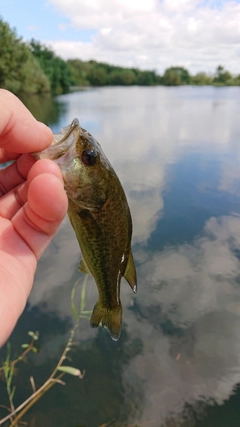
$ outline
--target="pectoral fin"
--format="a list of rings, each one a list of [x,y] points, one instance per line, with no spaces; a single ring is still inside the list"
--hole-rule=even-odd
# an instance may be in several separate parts
[[[80,261],[79,270],[80,272],[88,274],[91,274],[83,259]]]
[[[135,294],[137,291],[137,282],[136,271],[133,256],[131,250],[130,252],[128,260],[128,261],[124,275],[125,280],[128,282],[132,289]]]

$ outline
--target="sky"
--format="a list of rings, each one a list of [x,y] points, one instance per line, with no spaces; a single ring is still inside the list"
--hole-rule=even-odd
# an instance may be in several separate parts
[[[231,72],[239,74],[240,70],[240,0],[61,0],[35,0],[31,2],[27,0],[0,0],[0,15],[4,21],[8,22],[11,28],[15,28],[18,36],[27,41],[33,38],[52,48],[56,53],[64,59],[77,58],[84,60],[92,59],[121,66],[155,70],[161,74],[170,66],[184,66],[193,74],[202,71],[213,74],[218,64],[222,65]]]

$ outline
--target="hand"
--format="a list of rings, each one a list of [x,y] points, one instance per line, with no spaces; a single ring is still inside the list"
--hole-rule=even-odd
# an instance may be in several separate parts
[[[50,145],[53,136],[51,130],[43,124],[36,121],[32,115],[14,95],[0,88],[0,163],[12,160],[17,160],[5,169],[0,169],[0,347],[7,340],[24,308],[29,294],[31,290],[36,269],[37,261],[55,234],[66,213],[68,204],[60,170],[54,162],[46,159],[36,161],[29,153],[43,150]]]

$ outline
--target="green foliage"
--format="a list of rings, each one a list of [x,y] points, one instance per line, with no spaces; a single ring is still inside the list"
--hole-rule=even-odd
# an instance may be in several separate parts
[[[10,405],[12,408],[13,404],[13,399],[15,392],[16,388],[14,387],[12,387],[12,380],[14,372],[14,366],[10,361],[11,347],[9,342],[7,345],[7,355],[3,365],[3,370],[6,382],[6,386],[7,392],[9,399]]]
[[[58,371],[59,371],[75,376],[81,377],[82,375],[80,370],[71,366],[67,366],[66,365],[58,367]]]
[[[167,68],[162,76],[158,75],[155,71],[151,70],[142,71],[136,68],[126,68],[95,61],[96,60],[84,61],[78,59],[74,59],[66,61],[56,55],[52,49],[43,45],[39,42],[32,39],[28,45],[19,38],[14,30],[10,29],[9,25],[0,18],[0,87],[5,88],[16,94],[38,94],[49,93],[56,95],[68,92],[75,87],[88,86],[123,85],[123,86],[134,85],[146,86],[159,85],[174,86],[194,84],[195,85],[210,85],[221,86],[240,85],[240,75],[233,77],[229,71],[225,70],[223,66],[219,65],[213,78],[204,72],[200,72],[193,76],[190,75],[187,69],[178,66]]]
[[[162,83],[161,82],[161,77],[158,75],[157,75],[155,71],[144,71],[136,70],[137,72],[137,79],[136,84],[144,86],[150,86],[158,84]]]
[[[55,54],[52,50],[32,39],[29,46],[33,55],[48,78],[51,88],[51,92],[55,95],[68,92],[72,81],[71,72],[66,62]]]
[[[239,76],[234,78],[229,71],[225,70],[223,66],[221,65],[219,65],[216,70],[215,76],[213,80],[213,84],[217,86],[224,86],[239,85],[240,83],[240,81]]]
[[[136,76],[132,69],[120,69],[118,70],[114,70],[110,72],[109,76],[109,80],[111,85],[132,85],[136,84]]]
[[[39,93],[47,91],[50,89],[48,80],[37,61],[33,57],[27,45],[23,43],[21,38],[17,37],[15,30],[11,30],[8,24],[6,23],[0,18],[0,87],[7,89],[16,94],[21,92],[34,93]]]
[[[68,60],[67,62],[72,74],[73,85],[78,86],[89,85],[93,86],[118,85],[126,86],[131,85],[142,85],[146,86],[160,84],[161,82],[161,77],[157,75],[155,71],[143,71],[133,68],[126,68],[103,63],[98,63],[97,61],[91,60],[86,62],[76,59],[72,60]]]
[[[107,71],[104,67],[99,64],[95,67],[91,67],[91,68],[88,74],[88,80],[91,86],[102,86],[107,84],[108,82],[108,78]]]
[[[19,75],[19,80],[21,81],[21,85],[20,92],[30,93],[35,94],[39,94],[46,93],[50,91],[50,86],[49,81],[47,77],[44,73],[36,59],[32,55],[27,46],[26,45],[27,57],[26,62],[22,64],[21,72]]]
[[[191,84],[196,85],[211,85],[212,83],[212,78],[204,72],[200,72],[193,76],[191,78]]]
[[[191,78],[189,73],[185,68],[181,67],[171,67],[167,69],[166,69],[162,79],[163,85],[172,86],[186,85],[191,83]]]
[[[87,76],[90,69],[90,64],[89,62],[85,62],[79,59],[74,59],[72,60],[68,60],[67,62],[69,69],[71,73],[73,84],[79,86],[88,86],[89,84],[88,78]]]
[[[86,288],[88,277],[88,275],[86,275],[83,283],[80,298],[80,304],[79,311],[76,307],[74,301],[76,293],[76,289],[79,284],[79,280],[76,281],[72,289],[71,296],[71,307],[74,319],[76,321],[81,318],[85,319],[90,320],[91,314],[92,314],[92,310],[85,310],[86,306]]]

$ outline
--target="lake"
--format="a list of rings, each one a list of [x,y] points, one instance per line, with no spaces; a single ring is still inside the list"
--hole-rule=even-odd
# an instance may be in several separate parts
[[[133,250],[138,276],[138,291],[135,296],[123,278],[121,286],[121,297],[123,309],[123,326],[120,339],[115,343],[104,328],[91,329],[88,319],[81,319],[68,363],[86,373],[83,379],[64,375],[65,386],[56,384],[29,412],[23,419],[35,427],[105,427],[109,426],[170,427],[238,427],[240,423],[240,127],[240,88],[192,87],[109,87],[90,89],[57,97],[53,104],[35,103],[31,108],[34,114],[49,124],[55,133],[69,124],[75,116],[79,118],[81,126],[88,130],[99,142],[118,175],[126,192],[133,219]],[[37,387],[41,386],[53,370],[66,344],[74,322],[71,306],[71,291],[77,281],[75,302],[77,306],[85,275],[78,272],[80,251],[73,231],[66,217],[61,228],[39,263],[34,285],[28,304],[10,340],[13,355],[19,354],[21,344],[27,341],[29,330],[40,331],[40,352],[27,357],[28,363],[19,363],[14,382],[16,386],[15,399],[16,406],[31,394],[29,377],[33,376]],[[98,298],[94,280],[89,276],[86,286],[86,310],[91,310]],[[5,385],[0,382],[1,405],[8,405]],[[6,409],[0,408],[0,419],[7,414]],[[0,354],[1,362],[7,349],[3,348]]]

